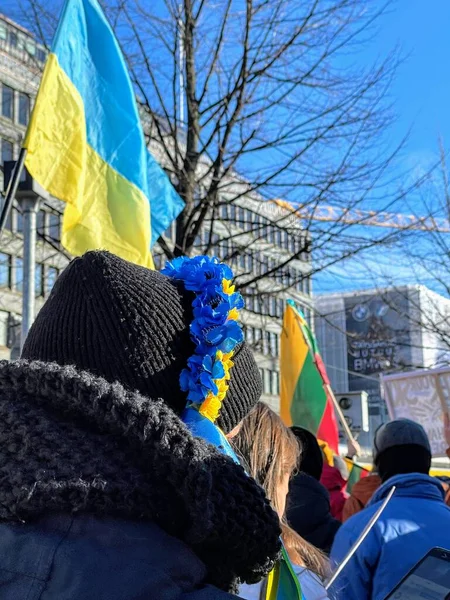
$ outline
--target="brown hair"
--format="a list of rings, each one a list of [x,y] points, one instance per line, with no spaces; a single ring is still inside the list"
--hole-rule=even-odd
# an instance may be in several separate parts
[[[243,421],[240,431],[233,440],[236,449],[243,459],[249,473],[264,489],[273,507],[280,514],[277,491],[286,473],[292,476],[300,459],[301,449],[296,437],[289,428],[285,426],[278,415],[262,402],[259,402]],[[328,562],[324,555],[295,532],[281,515],[282,538],[292,563],[308,568],[322,578],[326,577],[328,573]]]

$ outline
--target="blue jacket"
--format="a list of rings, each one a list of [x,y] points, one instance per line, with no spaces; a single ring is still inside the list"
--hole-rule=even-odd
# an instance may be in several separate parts
[[[32,525],[0,524],[0,598],[10,600],[229,600],[237,597],[203,584],[206,573],[204,565],[192,551],[180,541],[170,536],[152,523],[142,523],[117,519],[59,515],[43,519]]]
[[[344,600],[383,600],[418,561],[432,548],[438,546],[450,549],[450,509],[445,505],[443,487],[439,481],[426,475],[415,473],[393,477],[377,490],[367,508],[344,523],[336,535],[331,554],[332,561],[337,564],[341,562],[381,504],[393,485],[397,487],[395,494],[378,521],[333,586],[331,597]]]

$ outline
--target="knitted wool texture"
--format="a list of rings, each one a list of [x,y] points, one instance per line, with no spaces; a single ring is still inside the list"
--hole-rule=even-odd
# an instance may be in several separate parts
[[[262,490],[240,467],[199,438],[194,438],[173,411],[162,400],[152,399],[71,367],[28,361],[0,361],[0,520],[24,522],[55,512],[84,513],[154,521],[166,531],[187,543],[207,566],[209,582],[225,590],[234,590],[237,580],[253,582],[268,574],[279,551],[279,523]]]
[[[192,319],[193,294],[185,290],[183,285],[157,272],[135,265],[107,252],[94,251],[72,261],[57,281],[49,298],[39,313],[29,333],[22,354],[22,358],[75,366],[112,382],[118,381],[130,390],[136,390],[151,398],[161,397],[179,414],[186,406],[186,394],[180,390],[179,377],[194,349],[189,330]],[[238,348],[233,357],[235,365],[232,370],[229,390],[221,410],[218,425],[227,433],[235,427],[258,401],[262,392],[261,378],[253,356],[244,342]]]

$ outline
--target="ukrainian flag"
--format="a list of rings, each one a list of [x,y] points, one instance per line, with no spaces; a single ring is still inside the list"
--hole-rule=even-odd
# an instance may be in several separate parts
[[[131,82],[119,45],[99,5],[97,0],[67,0],[45,69],[24,145],[27,150],[26,167],[38,183],[52,195],[67,203],[63,221],[62,243],[72,255],[80,255],[91,249],[106,249],[130,261],[149,267],[153,266],[150,247],[183,209],[183,203],[162,169],[148,152]]]

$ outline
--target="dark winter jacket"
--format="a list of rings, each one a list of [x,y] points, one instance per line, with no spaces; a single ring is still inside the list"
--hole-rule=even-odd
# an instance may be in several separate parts
[[[293,478],[290,484],[287,508],[287,518],[289,523],[296,532],[313,545],[329,554],[336,533],[340,526],[340,522],[332,517],[330,510],[330,499],[327,491],[321,483],[311,476],[304,473],[300,473]]]
[[[0,597],[9,600],[111,600],[231,600],[236,597],[204,584],[206,569],[203,563],[186,545],[162,531],[158,526],[119,519],[60,515],[39,520],[35,523],[26,525],[5,523],[0,525]]]
[[[14,600],[225,600],[240,578],[250,583],[259,580],[272,568],[279,546],[279,519],[272,510],[261,488],[233,461],[202,440],[193,437],[173,411],[161,400],[152,400],[84,372],[54,364],[0,361],[0,599]]]

